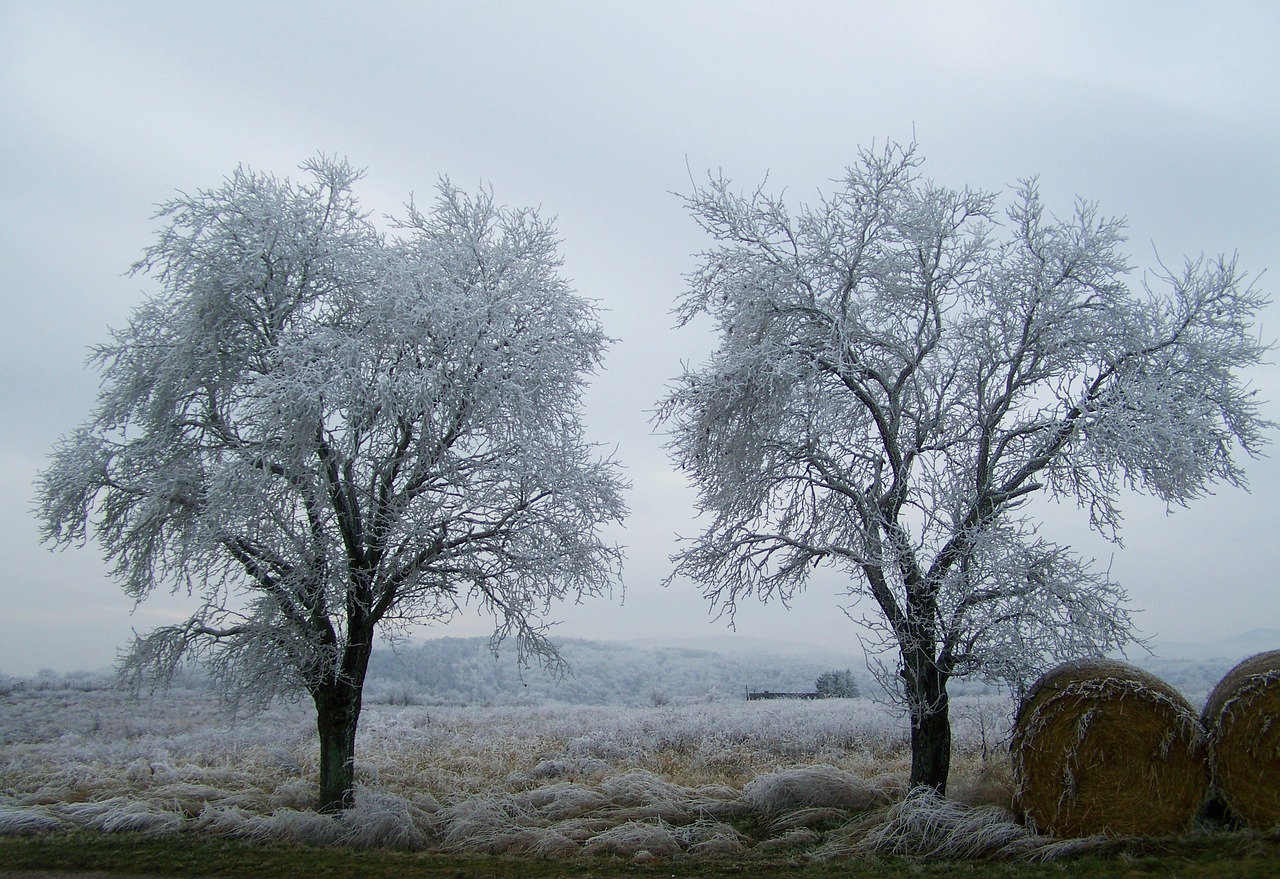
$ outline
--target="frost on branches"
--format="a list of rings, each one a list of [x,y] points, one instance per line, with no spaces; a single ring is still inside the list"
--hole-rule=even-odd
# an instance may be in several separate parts
[[[98,406],[85,426],[59,444],[38,486],[46,539],[64,545],[96,535],[126,592],[141,602],[158,586],[187,591],[200,602],[190,620],[140,636],[124,664],[127,673],[170,675],[185,656],[202,658],[230,693],[261,704],[280,692],[306,691],[316,705],[321,744],[321,808],[338,810],[351,804],[354,738],[374,632],[449,620],[465,604],[479,605],[495,617],[495,643],[512,636],[521,656],[559,661],[542,619],[554,601],[606,593],[618,572],[620,550],[601,541],[600,526],[625,515],[616,467],[585,442],[579,420],[579,394],[607,344],[592,305],[572,293],[560,277],[555,231],[535,213],[496,207],[488,193],[468,196],[443,181],[429,213],[411,206],[391,237],[378,232],[361,211],[350,187],[360,177],[346,163],[322,158],[306,163],[304,184],[238,169],[221,187],[162,205],[165,229],[133,270],[151,276],[161,287],[93,357],[104,377]]]
[[[820,564],[847,573],[850,596],[868,596],[879,611],[872,623],[884,650],[896,653],[882,677],[903,698],[913,721],[912,783],[945,789],[950,757],[947,682],[953,677],[974,674],[1017,685],[1055,660],[1114,649],[1132,638],[1123,590],[1069,551],[1041,536],[1025,505],[1035,495],[1075,499],[1103,535],[1117,539],[1120,494],[1131,487],[1182,506],[1215,482],[1245,485],[1237,454],[1257,455],[1269,428],[1241,374],[1268,350],[1250,331],[1254,315],[1267,301],[1227,259],[1191,263],[1135,290],[1126,283],[1123,224],[1081,201],[1066,220],[1047,215],[1033,181],[1025,181],[1002,212],[993,193],[941,188],[921,177],[915,148],[890,147],[863,154],[832,195],[796,213],[762,190],[743,196],[715,176],[686,198],[688,209],[717,245],[705,255],[678,310],[682,323],[707,314],[719,330],[719,346],[705,366],[683,373],[660,409],[674,460],[696,486],[707,527],[678,552],[674,575],[700,582],[708,599],[731,614],[743,597],[788,600]]]

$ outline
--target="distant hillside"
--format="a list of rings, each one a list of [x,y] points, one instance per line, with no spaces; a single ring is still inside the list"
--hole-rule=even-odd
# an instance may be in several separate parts
[[[493,658],[486,638],[439,638],[392,648],[384,644],[373,652],[365,692],[367,702],[475,704],[543,703],[645,705],[745,698],[746,691],[810,692],[821,672],[850,670],[862,694],[877,697],[883,694],[866,669],[865,659],[855,640],[847,654],[788,642],[721,635],[692,643],[652,639],[611,643],[567,638],[560,646],[571,672],[558,680],[538,666],[519,670],[512,648]],[[1127,660],[1161,677],[1198,706],[1228,670],[1242,659],[1265,650],[1280,649],[1280,629],[1259,629],[1210,643],[1153,642],[1151,654],[1131,648]],[[105,670],[91,674],[43,675],[36,682],[41,686],[104,686],[111,673]],[[997,691],[979,680],[953,680],[949,688],[953,696]],[[187,671],[186,685],[197,686],[203,673],[193,667]],[[0,673],[0,688],[10,678]]]
[[[541,701],[559,701],[574,704],[656,704],[745,697],[746,689],[794,692],[812,691],[818,675],[825,671],[850,669],[864,693],[872,686],[860,657],[821,653],[797,656],[759,650],[731,654],[690,647],[668,646],[649,647],[568,639],[559,645],[571,673],[558,680],[537,666],[521,671],[516,664],[514,650],[504,651],[495,660],[485,638],[442,638],[373,652],[366,691],[371,701],[410,701],[459,703]]]
[[[851,669],[863,695],[878,695],[878,685],[871,680],[860,651],[843,654],[800,645],[756,639],[714,638],[691,645],[653,639],[626,643],[569,639],[559,645],[571,673],[557,680],[539,666],[519,670],[512,649],[493,657],[486,638],[442,638],[374,651],[365,692],[369,701],[467,704],[559,701],[572,704],[644,705],[744,698],[747,689],[798,692],[812,691],[819,674],[826,671]],[[1280,630],[1261,629],[1218,642],[1200,644],[1154,643],[1152,654],[1131,649],[1128,660],[1156,674],[1198,704],[1237,661],[1265,649],[1280,649]],[[953,696],[991,690],[979,681],[955,680],[950,687]]]
[[[1194,661],[1219,660],[1234,664],[1240,660],[1264,651],[1280,649],[1280,629],[1268,628],[1258,628],[1232,637],[1210,642],[1186,642],[1155,640],[1152,650],[1158,660]]]
[[[1280,649],[1280,629],[1256,629],[1233,637],[1211,642],[1190,642],[1154,641],[1151,654],[1131,650],[1129,661],[1155,674],[1180,692],[1199,708],[1208,694],[1231,668],[1247,657],[1266,651]]]

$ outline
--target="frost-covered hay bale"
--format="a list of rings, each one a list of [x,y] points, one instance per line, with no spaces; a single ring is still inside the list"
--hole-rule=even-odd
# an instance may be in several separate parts
[[[1248,825],[1261,828],[1280,825],[1280,649],[1255,655],[1234,667],[1210,693],[1202,716],[1209,745],[1209,765],[1214,788],[1226,806]]]
[[[1063,664],[1045,674],[1028,693],[1018,711],[1010,747],[1019,805],[1034,828],[1063,837],[1081,837],[1096,834],[1154,835],[1186,829],[1206,797],[1208,788],[1205,742],[1198,715],[1180,694],[1152,675],[1125,663],[1105,660],[1086,660]]]

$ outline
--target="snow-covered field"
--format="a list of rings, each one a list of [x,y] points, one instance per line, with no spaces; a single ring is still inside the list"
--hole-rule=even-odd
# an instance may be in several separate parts
[[[321,844],[389,845],[540,854],[733,851],[758,846],[834,847],[866,844],[871,830],[891,825],[906,793],[909,731],[904,720],[871,699],[749,702],[734,700],[650,707],[540,705],[483,707],[368,705],[357,741],[357,806],[341,818],[313,814],[317,750],[312,714],[305,703],[233,719],[210,692],[188,687],[136,698],[95,679],[8,681],[0,689],[0,832],[33,832],[66,826],[165,833],[193,830],[234,836],[286,838]],[[957,821],[995,822],[999,845],[1040,845],[1004,811],[1011,793],[1004,744],[1010,705],[997,697],[973,697],[954,700],[955,758],[951,789]],[[881,819],[875,826],[854,821],[857,833],[831,830],[869,809]]]

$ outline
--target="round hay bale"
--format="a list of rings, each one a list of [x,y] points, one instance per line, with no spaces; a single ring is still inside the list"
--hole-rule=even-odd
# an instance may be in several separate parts
[[[1126,835],[1155,835],[1185,830],[1206,798],[1208,787],[1205,740],[1197,712],[1180,694],[1154,676],[1125,663],[1107,660],[1084,660],[1062,664],[1044,675],[1030,690],[1019,708],[1010,747],[1019,807],[1034,828],[1063,837],[1082,837],[1102,833]]]
[[[1210,774],[1213,786],[1223,803],[1246,824],[1260,829],[1280,825],[1280,649],[1255,655],[1234,667],[1210,693],[1202,717],[1208,741]]]

